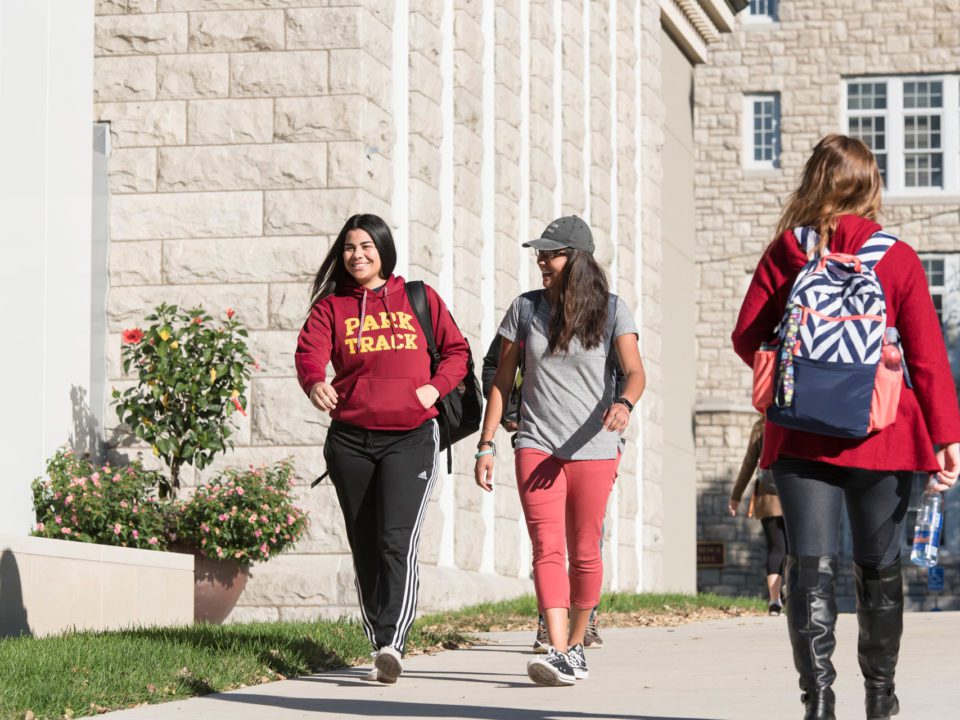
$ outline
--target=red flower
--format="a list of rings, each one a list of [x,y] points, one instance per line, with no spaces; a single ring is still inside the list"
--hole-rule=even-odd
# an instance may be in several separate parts
[[[122,337],[122,343],[128,345],[137,344],[141,342],[145,334],[138,328],[123,330]]]
[[[229,320],[231,318],[235,315],[235,311],[231,308],[227,308],[226,313],[226,314]]]
[[[237,410],[245,417],[248,415],[240,403],[238,398],[234,397],[235,398],[231,398],[232,401]]]

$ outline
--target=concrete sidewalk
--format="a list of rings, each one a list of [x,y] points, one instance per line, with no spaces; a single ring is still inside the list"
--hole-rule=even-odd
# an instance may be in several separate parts
[[[783,617],[736,619],[666,628],[604,629],[605,648],[588,653],[590,679],[568,688],[542,688],[531,683],[524,672],[532,637],[530,633],[500,633],[486,636],[492,644],[464,650],[408,658],[401,680],[392,687],[362,679],[367,668],[353,668],[183,701],[102,715],[117,720],[160,720],[201,718],[205,720],[272,720],[376,717],[393,718],[450,718],[480,720],[789,720],[803,716]],[[954,676],[960,661],[960,613],[908,613],[897,683],[903,718],[956,717],[960,691]],[[864,718],[861,679],[856,661],[856,621],[854,615],[841,615],[838,631],[837,669],[838,719]]]

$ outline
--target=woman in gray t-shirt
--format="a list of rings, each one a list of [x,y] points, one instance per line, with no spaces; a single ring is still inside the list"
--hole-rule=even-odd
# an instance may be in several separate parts
[[[605,275],[593,257],[594,244],[589,227],[577,216],[568,216],[552,222],[539,238],[523,244],[536,250],[545,290],[524,294],[513,301],[497,332],[502,336],[501,359],[488,400],[474,472],[478,486],[490,492],[496,449],[493,439],[519,366],[523,364],[523,380],[515,461],[518,489],[533,549],[534,582],[552,647],[548,653],[528,662],[527,670],[531,680],[544,685],[566,685],[588,676],[582,642],[591,609],[598,603],[602,581],[600,539],[607,500],[615,478],[621,434],[626,430],[634,404],[638,402],[646,383],[632,314],[622,300],[609,293]],[[613,372],[618,361],[626,381],[618,394]]]

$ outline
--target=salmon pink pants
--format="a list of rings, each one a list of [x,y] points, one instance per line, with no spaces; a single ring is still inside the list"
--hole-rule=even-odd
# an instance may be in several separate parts
[[[618,458],[598,460],[564,460],[534,449],[522,448],[514,454],[519,493],[532,546],[534,581],[540,609],[576,607],[588,610],[595,607],[600,599],[603,572],[600,542],[606,505],[615,478]],[[569,573],[566,567],[569,554]]]

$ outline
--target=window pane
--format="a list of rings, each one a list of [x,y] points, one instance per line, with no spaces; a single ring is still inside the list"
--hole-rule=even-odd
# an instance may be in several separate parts
[[[866,110],[883,109],[887,108],[886,83],[848,83],[848,110]]]
[[[850,136],[860,139],[873,151],[885,186],[886,186],[886,153],[885,118],[876,116],[858,117],[854,116],[849,118],[848,132]]]
[[[942,187],[942,153],[912,153],[905,155],[905,186],[910,187]]]
[[[906,150],[912,150],[941,149],[941,118],[937,116],[909,116],[904,117],[904,146]]]
[[[772,19],[776,19],[776,0],[750,0],[750,10],[749,14],[752,16],[764,16]]]
[[[922,264],[927,277],[928,283],[931,287],[939,287],[944,285],[944,260],[941,258],[928,258],[921,258]]]
[[[764,97],[753,99],[750,105],[753,112],[753,151],[752,158],[754,162],[775,163],[778,156],[779,135],[778,120],[778,103],[776,97]]]
[[[943,108],[943,81],[937,81],[918,81],[904,82],[903,88],[904,98],[904,107],[908,109],[917,108]]]

